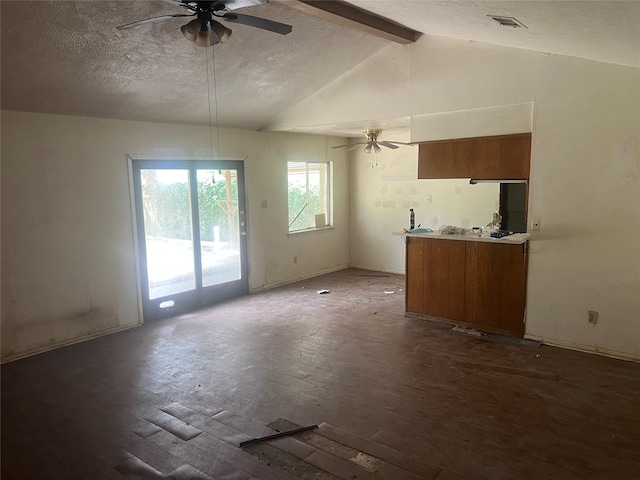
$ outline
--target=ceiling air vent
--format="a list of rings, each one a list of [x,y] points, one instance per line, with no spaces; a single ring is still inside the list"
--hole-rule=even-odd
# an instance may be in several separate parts
[[[516,28],[529,28],[513,17],[508,17],[493,15],[486,15],[491,18],[497,22],[502,26],[506,26]]]

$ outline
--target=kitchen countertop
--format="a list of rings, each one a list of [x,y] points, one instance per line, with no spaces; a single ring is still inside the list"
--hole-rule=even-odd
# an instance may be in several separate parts
[[[393,232],[393,235],[406,237],[429,238],[452,240],[483,242],[511,244],[524,244],[529,238],[529,234],[514,234],[509,236],[498,238],[490,237],[489,233],[485,233],[480,237],[476,234],[471,233],[463,235],[455,234],[442,234],[438,231],[427,233],[395,232]]]

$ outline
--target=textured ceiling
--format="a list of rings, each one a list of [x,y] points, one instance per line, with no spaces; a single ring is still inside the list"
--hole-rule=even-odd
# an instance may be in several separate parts
[[[233,31],[230,41],[205,50],[184,39],[178,28],[187,21],[180,18],[117,32],[116,26],[140,19],[183,11],[164,2],[46,1],[24,2],[2,1],[2,107],[6,109],[114,118],[196,124],[209,124],[209,84],[211,98],[216,99],[220,125],[256,130],[266,125],[275,113],[289,108],[385,46],[387,42],[364,33],[344,29],[281,5],[271,4],[247,8],[243,12],[295,25],[293,33],[283,36],[242,25],[230,25]],[[215,120],[216,106],[212,99],[212,115]],[[207,61],[212,82],[207,83]],[[32,25],[38,25],[37,35],[33,35]]]
[[[611,0],[550,0],[467,1],[459,0],[403,0],[387,1],[365,0],[350,0],[350,3],[424,33],[537,51],[571,56],[629,66],[640,67],[640,1],[634,0],[615,1]],[[527,27],[521,28],[501,27],[487,15],[514,17]]]
[[[238,24],[230,25],[234,33],[228,42],[205,50],[184,39],[179,30],[185,19],[176,19],[123,31],[114,30],[119,25],[158,15],[182,13],[180,8],[161,1],[0,1],[1,15],[2,109],[188,124],[209,124],[209,114],[223,126],[257,130],[269,125],[273,119],[388,46],[389,42],[365,33],[328,22],[276,3],[245,8],[240,11],[293,25],[293,32],[285,37]],[[427,34],[451,37],[640,67],[640,1],[442,1],[420,0],[402,1],[354,0],[350,3]],[[348,134],[362,131],[362,126],[338,123],[315,128],[312,133]],[[498,26],[487,14],[514,16],[529,28],[517,29]],[[375,120],[370,127],[407,129],[408,118]],[[215,64],[215,88],[208,92],[207,65],[212,78]],[[311,131],[302,124],[296,131]]]

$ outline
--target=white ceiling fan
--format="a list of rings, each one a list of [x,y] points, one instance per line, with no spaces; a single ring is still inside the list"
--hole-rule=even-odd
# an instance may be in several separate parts
[[[378,138],[383,131],[379,129],[365,129],[363,133],[366,137],[366,141],[342,145],[335,146],[331,148],[339,148],[348,147],[346,151],[350,151],[364,144],[364,153],[377,153],[381,151],[381,146],[383,146],[392,149],[398,149],[400,145],[413,145],[408,143],[393,141],[379,141]]]

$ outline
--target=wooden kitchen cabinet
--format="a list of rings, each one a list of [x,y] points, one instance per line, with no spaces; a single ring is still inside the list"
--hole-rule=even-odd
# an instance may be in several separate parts
[[[521,337],[524,333],[524,317],[526,274],[526,243],[514,244],[433,238],[407,237],[406,260],[406,314],[413,316],[430,317],[491,332],[506,334]]]
[[[406,309],[407,312],[421,313],[423,309],[424,273],[423,271],[424,261],[423,254],[424,250],[422,241],[413,241],[407,238],[406,249],[406,278],[412,278],[411,282],[406,281],[406,293],[405,297]],[[407,260],[411,257],[411,261]]]
[[[419,143],[418,179],[469,178],[484,180],[515,179],[528,179],[529,173],[531,146],[531,133],[435,141]]]

